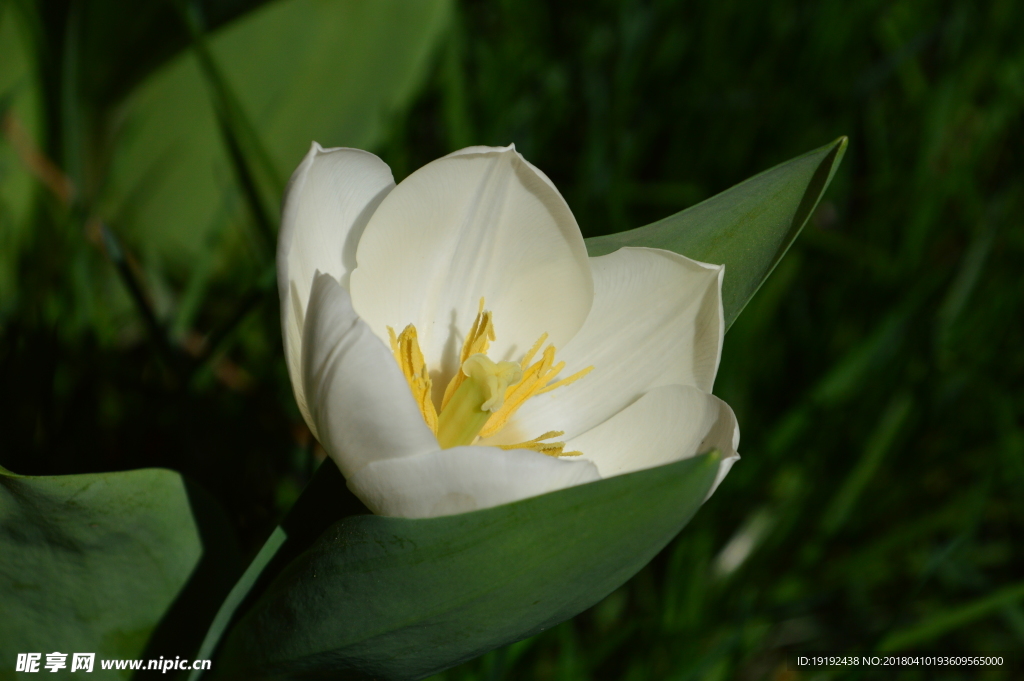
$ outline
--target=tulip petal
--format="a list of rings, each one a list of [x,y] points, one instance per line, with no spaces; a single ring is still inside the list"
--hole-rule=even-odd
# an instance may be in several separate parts
[[[515,149],[515,145],[512,144],[507,147],[496,147],[481,145],[476,145],[468,147],[450,153],[444,158],[473,154],[496,153],[504,152]],[[518,154],[521,161],[541,179],[547,183],[558,194],[557,188],[544,172],[527,160],[520,154]]]
[[[691,386],[672,385],[655,388],[611,418],[585,433],[567,442],[566,449],[581,451],[586,459],[596,463],[600,475],[604,478],[662,465],[717,449],[722,455],[725,472],[733,464],[739,442],[739,429],[734,413],[725,401]],[[725,477],[720,469],[719,476]]]
[[[477,446],[463,446],[403,458],[376,461],[368,464],[348,480],[348,486],[375,514],[411,518],[424,518],[458,514],[504,504],[600,479],[596,466],[585,460],[558,459],[527,450],[508,450]]]
[[[368,152],[347,148],[324,149],[315,142],[293,175],[286,191],[277,254],[278,284],[281,303],[282,333],[286,360],[297,402],[306,421],[312,426],[301,381],[302,353],[301,335],[314,276],[317,271],[330,275],[345,285],[355,262],[356,245],[371,214],[394,185],[391,171],[383,161]]]
[[[551,183],[511,147],[472,149],[434,161],[412,174],[388,195],[371,218],[358,245],[356,270],[352,273],[351,288],[355,309],[381,339],[387,337],[386,326],[400,329],[415,323],[424,357],[434,373],[434,388],[440,390],[455,371],[462,340],[470,329],[482,296],[493,313],[497,339],[488,353],[497,360],[519,359],[545,331],[556,345],[565,343],[581,328],[592,303],[593,285],[585,247],[573,214]]]
[[[303,334],[302,365],[303,386],[315,434],[347,479],[374,460],[412,456],[437,449],[437,440],[424,421],[407,383],[391,353],[354,312],[348,292],[328,274],[317,274],[313,282]]]
[[[724,335],[721,290],[723,268],[698,262],[672,252],[645,248],[624,248],[614,253],[591,259],[595,288],[593,308],[581,330],[556,356],[567,363],[560,376],[565,377],[592,365],[593,371],[580,380],[529,400],[501,431],[483,444],[503,444],[520,442],[552,430],[562,431],[570,439],[605,421],[654,387],[676,384],[693,386],[710,393],[720,358]]]

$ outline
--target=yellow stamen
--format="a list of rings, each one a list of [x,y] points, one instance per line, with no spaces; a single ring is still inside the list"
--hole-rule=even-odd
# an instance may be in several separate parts
[[[543,347],[549,335],[544,333],[526,353],[520,362],[494,362],[485,355],[490,343],[496,339],[491,312],[484,309],[485,300],[481,297],[477,316],[462,345],[458,370],[447,385],[438,412],[431,398],[432,383],[419,345],[415,327],[410,324],[396,337],[394,330],[388,327],[392,350],[427,424],[435,434],[442,448],[466,445],[498,433],[522,405],[530,398],[573,383],[588,374],[594,367],[588,367],[560,380],[555,380],[564,367],[566,362],[555,362],[556,349],[551,345]],[[565,442],[542,442],[564,434],[560,431],[550,431],[534,439],[511,445],[497,445],[503,449],[528,449],[551,456],[561,457],[581,455],[578,451],[564,452]]]
[[[493,326],[491,312],[484,310],[484,298],[482,297],[479,302],[478,314],[469,333],[464,341],[460,355],[459,362],[460,368],[474,354],[485,354],[491,341],[496,338]],[[446,388],[441,405],[442,412],[466,377],[462,371],[457,370]]]
[[[392,351],[410,387],[412,393],[427,425],[436,435],[438,417],[436,409],[431,399],[432,382],[423,357],[418,341],[417,333],[414,325],[409,324],[396,339],[395,331],[391,327],[387,327]]]
[[[528,449],[550,456],[559,457],[581,456],[582,452],[578,451],[563,452],[566,442],[554,442],[546,443],[542,441],[547,439],[564,435],[564,431],[548,431],[542,435],[531,440],[515,444],[507,445],[496,445],[503,450]]]
[[[531,348],[524,356],[522,362],[522,366],[526,367],[540,349],[548,337],[548,333],[544,332]]]
[[[500,431],[519,408],[532,397],[575,382],[593,370],[592,366],[581,370],[566,378],[549,385],[564,367],[564,361],[554,365],[555,349],[551,344],[545,348],[540,359],[527,367],[527,364],[533,357],[546,337],[545,333],[522,361],[523,377],[521,381],[506,392],[504,404],[488,421],[481,433],[481,437],[487,437]]]

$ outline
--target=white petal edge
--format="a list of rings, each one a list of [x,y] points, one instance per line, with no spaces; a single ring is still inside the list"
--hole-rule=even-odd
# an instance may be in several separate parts
[[[711,497],[725,478],[735,463],[741,458],[738,453],[725,458],[721,461],[714,481],[705,498],[705,501]]]
[[[356,246],[369,217],[395,184],[389,166],[372,154],[358,149],[338,148],[324,149],[314,141],[309,151],[292,176],[285,193],[277,254],[278,285],[281,304],[282,335],[286,360],[297,404],[308,424],[312,425],[301,380],[302,354],[301,335],[314,276],[317,271],[329,274],[346,286],[349,274],[355,265]]]
[[[354,312],[349,294],[332,276],[318,273],[313,282],[303,335],[303,356],[302,379],[314,433],[346,478],[350,478],[371,462],[418,455],[438,449],[437,440],[425,423],[407,383],[390,351]]]
[[[595,288],[593,307],[583,327],[567,345],[558,348],[557,359],[567,362],[559,377],[565,377],[592,365],[595,369],[578,381],[529,400],[500,432],[483,444],[506,444],[524,441],[548,431],[563,431],[571,439],[611,417],[655,387],[676,384],[694,386],[705,392],[711,392],[720,361],[725,329],[721,290],[724,266],[701,263],[666,250],[647,248],[623,248],[615,252],[591,259]]]
[[[496,506],[601,479],[594,464],[581,460],[559,459],[528,450],[507,450],[477,446],[466,446],[436,451],[411,457],[372,462],[346,481],[350,490],[377,515],[412,518],[427,518],[458,514]]]
[[[672,385],[655,388],[611,418],[585,433],[567,442],[566,451],[577,450],[583,452],[583,457],[595,463],[602,479],[663,465],[715,449],[723,456],[714,484],[707,496],[712,494],[738,457],[739,429],[733,410],[722,400],[693,386]]]
[[[511,147],[474,150],[439,159],[412,173],[387,196],[371,218],[360,241],[351,286],[354,308],[383,340],[388,325],[398,330],[415,323],[423,353],[434,378],[436,399],[455,370],[460,346],[476,315],[481,296],[493,312],[497,338],[489,353],[496,360],[517,359],[546,331],[554,343],[565,343],[583,326],[593,298],[593,283],[585,245],[573,215],[558,191]]]
[[[557,187],[544,172],[527,160],[523,155],[518,153],[513,142],[505,147],[496,147],[480,145],[476,145],[457,150],[446,155],[445,158],[464,155],[511,151],[517,153],[520,159],[556,192],[558,192]]]

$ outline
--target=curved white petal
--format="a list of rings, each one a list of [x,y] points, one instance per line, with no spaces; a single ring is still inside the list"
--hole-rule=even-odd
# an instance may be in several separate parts
[[[723,457],[716,479],[708,496],[713,492],[738,457],[739,429],[733,410],[722,400],[691,386],[671,385],[655,388],[611,418],[585,433],[567,442],[566,449],[581,451],[586,459],[594,462],[603,478],[666,464],[715,449],[720,451]]]
[[[317,274],[313,282],[303,335],[302,380],[314,433],[347,479],[373,461],[413,456],[437,449],[437,440],[426,425],[405,379],[391,353],[354,312],[348,292],[328,274]]]
[[[474,145],[448,153],[444,158],[448,158],[457,156],[477,154],[496,152],[502,152],[515,149],[514,143],[504,147],[498,147],[482,145]]]
[[[387,338],[386,326],[399,330],[414,322],[426,361],[435,375],[434,388],[439,391],[456,369],[459,348],[477,313],[480,298],[485,297],[487,308],[493,311],[497,339],[488,354],[499,360],[518,358],[546,331],[554,343],[566,343],[582,327],[593,298],[593,284],[584,242],[568,206],[552,185],[512,149],[484,148],[439,159],[416,171],[389,193],[370,220],[359,243],[351,285],[354,307],[380,338]]]
[[[558,348],[557,358],[566,362],[561,378],[592,365],[595,369],[581,380],[528,400],[503,430],[487,442],[504,444],[524,441],[550,430],[562,431],[571,439],[611,417],[654,387],[673,384],[690,385],[710,393],[719,362],[724,334],[724,318],[721,295],[723,267],[701,263],[669,251],[646,248],[625,248],[591,260],[595,286],[594,304],[584,326],[567,345]]]
[[[371,462],[347,480],[348,487],[375,513],[381,515],[414,518],[434,517],[469,512],[503,504],[600,479],[594,464],[583,460],[558,459],[528,450],[507,450],[477,446],[466,446],[430,452],[411,457]]]
[[[516,151],[514,142],[506,147],[495,147],[480,145],[476,145],[457,150],[446,155],[445,158],[473,154],[496,153],[512,151],[517,153],[521,161],[524,163],[543,180],[557,193],[559,192],[554,184],[543,171],[531,163]]]
[[[691,386],[672,385],[658,387],[648,392],[634,403],[600,425],[567,442],[566,449],[583,451],[583,456],[596,464],[603,478],[661,465],[717,448],[725,459],[735,454],[739,443],[738,425],[730,407],[720,399]]]
[[[379,158],[365,151],[344,148],[324,149],[315,142],[292,176],[285,194],[277,255],[278,288],[281,302],[282,332],[286,360],[298,405],[307,422],[312,426],[301,380],[301,337],[311,288],[316,271],[328,274],[345,284],[355,264],[356,246],[369,217],[395,184],[390,170]]]

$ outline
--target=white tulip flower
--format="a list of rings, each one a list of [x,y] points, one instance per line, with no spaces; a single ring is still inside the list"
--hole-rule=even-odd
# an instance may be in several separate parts
[[[347,148],[324,149],[315,143],[291,179],[285,199],[277,259],[285,355],[297,403],[310,429],[341,470],[350,489],[376,514],[413,518],[434,517],[486,508],[633,471],[663,465],[716,448],[723,454],[713,491],[737,458],[739,430],[730,407],[711,394],[725,336],[721,292],[723,269],[659,249],[629,248],[591,259],[569,207],[551,181],[511,147],[470,147],[429,163],[396,186],[388,166],[369,152]]]

